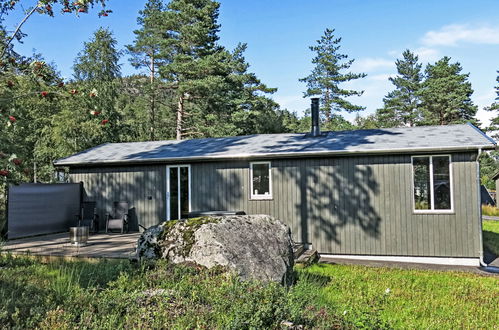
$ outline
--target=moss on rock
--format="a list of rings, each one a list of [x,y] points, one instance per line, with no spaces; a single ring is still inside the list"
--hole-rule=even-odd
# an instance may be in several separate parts
[[[216,223],[220,221],[220,218],[215,218],[206,216],[204,217],[193,218],[185,220],[183,231],[183,239],[185,243],[184,249],[182,252],[184,257],[190,254],[192,247],[195,242],[195,233],[202,225],[212,223]]]
[[[176,246],[176,253],[178,253],[184,258],[188,256],[195,241],[195,232],[203,225],[211,223],[216,223],[220,221],[220,217],[213,217],[205,216],[203,217],[192,218],[186,219],[165,221],[159,225],[162,229],[158,236],[158,241],[166,243],[165,245],[169,245],[177,243]],[[178,237],[179,233],[182,237],[182,241],[176,242],[170,240],[174,237]],[[162,255],[162,251],[158,251],[156,255]]]
[[[293,260],[292,241],[289,228],[278,220],[266,215],[243,215],[237,216],[212,217],[207,216],[182,220],[167,221],[150,228],[143,233],[143,244],[138,244],[137,251],[138,257],[142,256],[146,259],[163,259],[174,264],[192,262],[210,269],[219,266],[227,269],[244,279],[257,279],[277,281],[287,284],[291,283]]]

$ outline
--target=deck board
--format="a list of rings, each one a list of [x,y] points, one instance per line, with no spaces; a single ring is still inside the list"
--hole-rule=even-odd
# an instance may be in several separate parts
[[[141,233],[117,234],[109,234],[101,233],[90,236],[87,246],[77,247],[71,246],[68,233],[59,233],[53,234],[13,240],[4,242],[0,250],[2,253],[23,254],[42,256],[75,257],[88,258],[116,258],[123,259],[134,258],[136,243]]]

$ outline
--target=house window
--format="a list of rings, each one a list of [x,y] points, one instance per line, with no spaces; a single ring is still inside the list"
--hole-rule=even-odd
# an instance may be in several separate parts
[[[416,212],[441,211],[452,211],[452,188],[451,165],[451,160],[449,155],[440,155],[436,156],[418,156],[412,157],[414,188],[414,208]]]
[[[272,199],[272,189],[271,166],[271,162],[254,162],[250,164],[250,183],[251,193],[250,195],[251,199]]]
[[[58,170],[54,172],[54,178],[55,182],[60,183],[67,183],[68,181],[68,177],[65,171],[63,170]]]

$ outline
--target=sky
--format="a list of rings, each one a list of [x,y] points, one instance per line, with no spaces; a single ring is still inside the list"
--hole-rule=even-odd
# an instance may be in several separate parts
[[[453,62],[461,63],[464,73],[470,73],[469,79],[475,91],[472,99],[479,108],[478,117],[485,125],[493,114],[482,110],[494,101],[497,72],[499,68],[499,0],[432,0],[310,0],[306,1],[290,0],[283,1],[271,0],[220,0],[220,43],[231,50],[240,42],[249,44],[245,56],[250,65],[250,70],[269,86],[279,88],[272,98],[282,106],[301,115],[309,106],[310,100],[302,96],[307,86],[297,80],[308,75],[313,67],[311,60],[314,54],[307,48],[315,44],[327,28],[334,28],[337,36],[342,38],[340,51],[355,60],[350,71],[368,73],[366,78],[347,83],[343,86],[365,91],[362,96],[349,98],[352,103],[367,107],[360,115],[368,115],[383,105],[382,99],[394,87],[387,79],[396,73],[395,62],[406,48],[418,54],[422,64],[433,63],[444,56],[450,56]],[[114,11],[107,17],[97,18],[98,5],[94,10],[80,16],[56,14],[55,18],[37,14],[28,20],[23,29],[27,36],[22,44],[16,44],[16,49],[23,54],[30,54],[34,51],[41,53],[48,62],[54,62],[64,77],[71,78],[74,58],[100,26],[108,28],[114,33],[120,48],[132,43],[134,38],[133,30],[137,28],[136,19],[147,0],[108,0],[108,8]],[[7,17],[5,24],[12,30],[20,20],[22,12],[18,9]],[[121,62],[123,75],[136,73],[124,55]],[[27,7],[36,0],[23,0],[19,2]],[[352,121],[355,115],[347,113],[346,118]]]

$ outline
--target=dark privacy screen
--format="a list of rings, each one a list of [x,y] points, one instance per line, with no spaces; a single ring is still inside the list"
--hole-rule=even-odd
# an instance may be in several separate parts
[[[68,231],[70,226],[76,225],[76,216],[79,212],[81,193],[81,188],[80,184],[22,184],[17,186],[12,186],[9,188],[8,203],[8,239],[58,232]]]

